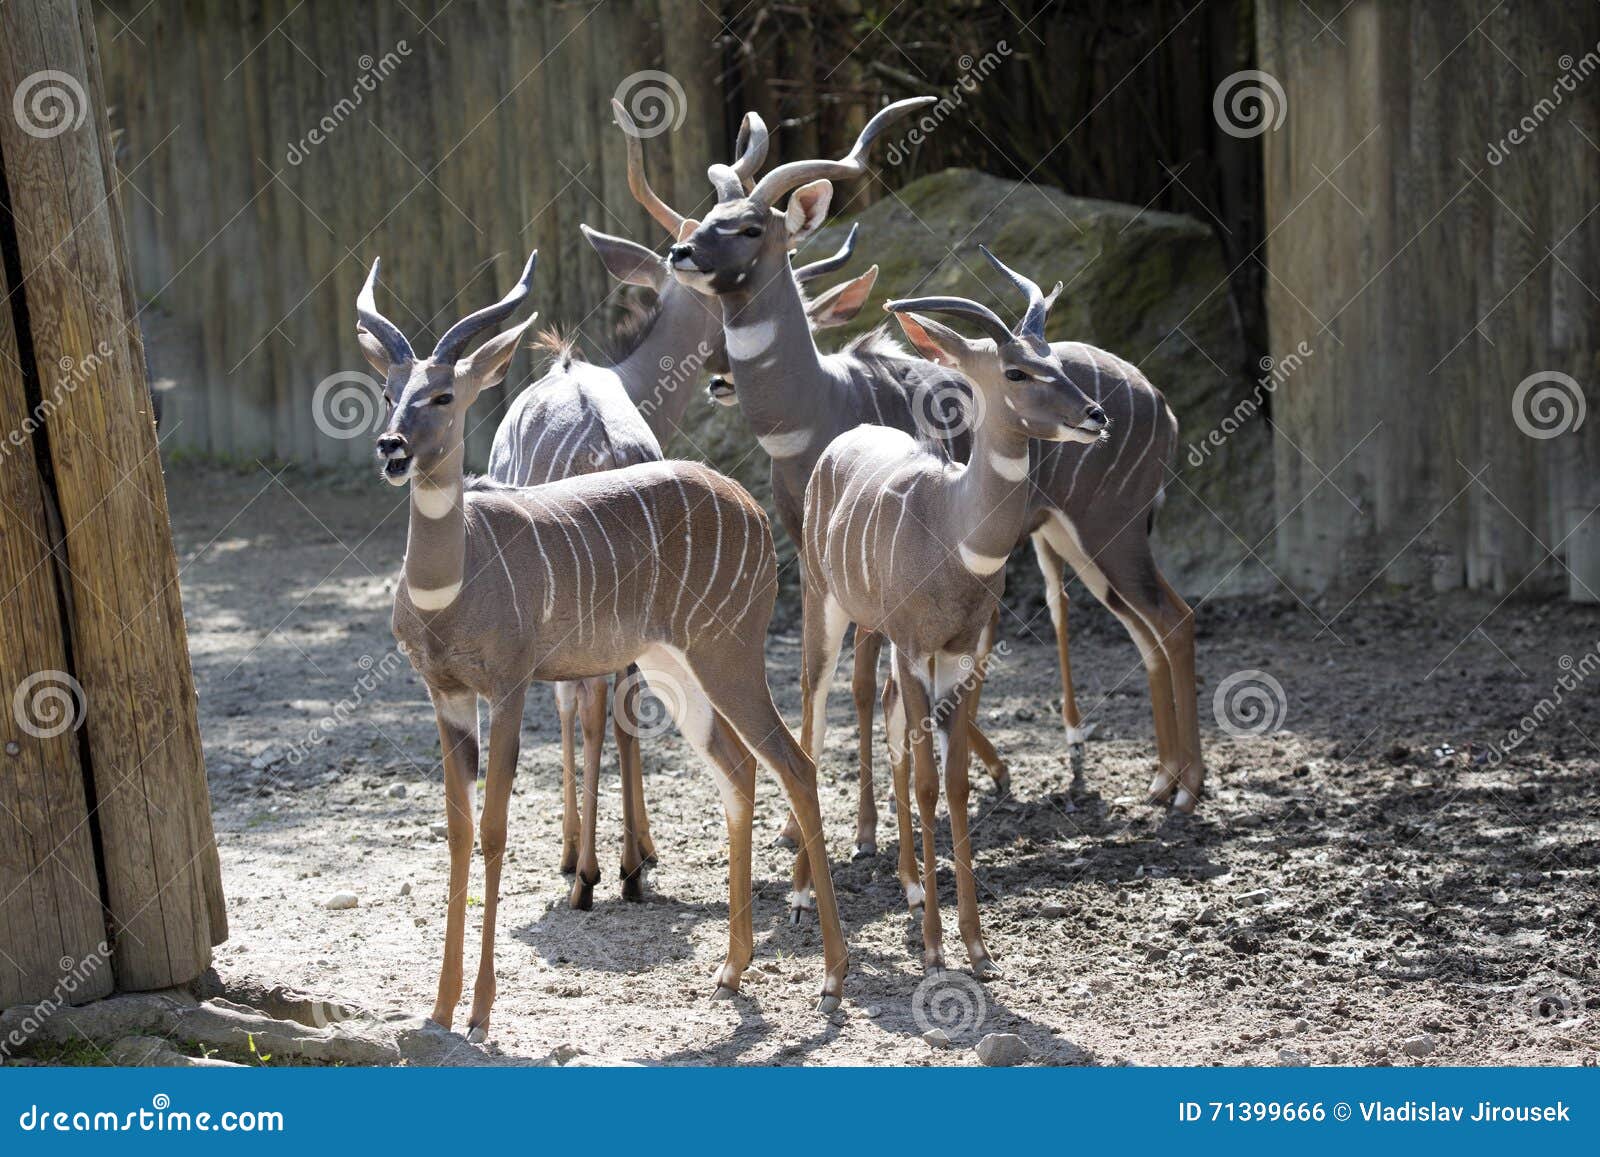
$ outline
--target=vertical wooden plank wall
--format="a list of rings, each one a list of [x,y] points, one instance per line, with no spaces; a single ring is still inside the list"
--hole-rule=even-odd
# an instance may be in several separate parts
[[[1280,563],[1287,579],[1310,590],[1396,581],[1533,593],[1557,590],[1593,602],[1600,591],[1600,314],[1600,214],[1600,74],[1593,73],[1538,110],[1574,63],[1600,61],[1600,10],[1578,1],[1502,7],[1486,18],[1471,5],[1272,0],[1257,5],[1259,66],[1283,85],[1283,127],[1263,135],[1268,232],[1270,351],[1281,358],[1303,340],[1316,351],[1274,396]],[[1588,410],[1583,426],[1544,439],[1522,428],[1550,429],[1513,404],[1518,385],[1535,373],[1561,373],[1576,382],[1582,397],[1565,386],[1571,413]],[[1530,116],[1538,122],[1519,145],[1501,143]]]
[[[117,984],[127,989],[157,988],[190,981],[209,965],[211,945],[226,937],[226,925],[169,524],[130,283],[125,276],[120,210],[92,23],[77,0],[0,7],[0,89],[10,93],[48,73],[71,127],[44,133],[27,117],[0,117],[0,155],[4,161],[15,274],[9,304],[21,370],[32,365],[32,391],[51,400],[26,465],[42,462],[38,489],[59,514],[59,550],[70,661],[61,662],[83,689],[82,751],[87,753],[88,787],[75,794],[63,784],[60,807],[71,808],[85,795],[91,800]],[[37,753],[58,779],[73,774],[73,759],[58,746]],[[26,415],[8,388],[6,421],[19,426]],[[51,623],[41,610],[36,647],[51,649]],[[41,499],[19,495],[36,512]]]

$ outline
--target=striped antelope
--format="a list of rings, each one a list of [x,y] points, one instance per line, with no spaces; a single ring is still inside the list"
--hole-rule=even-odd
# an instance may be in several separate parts
[[[394,635],[429,688],[444,756],[450,877],[444,952],[433,1020],[448,1029],[461,994],[463,942],[478,760],[478,699],[489,704],[489,759],[480,835],[485,867],[482,943],[468,1038],[486,1040],[495,991],[494,936],[509,803],[528,683],[592,678],[638,665],[684,735],[714,770],[726,815],[729,844],[729,949],[716,975],[717,995],[735,994],[752,955],[751,838],[755,761],[776,772],[805,833],[824,945],[823,1009],[838,1006],[848,962],[823,844],[813,765],[779,718],[766,681],[762,651],[776,590],[775,555],[765,514],[745,491],[706,467],[656,461],[520,489],[463,477],[463,433],[467,411],[482,389],[498,385],[532,318],[464,352],[471,337],[508,319],[528,292],[535,261],[531,256],[520,282],[503,300],[455,324],[424,359],[375,307],[376,261],[357,302],[358,338],[369,361],[384,376],[389,415],[375,446],[385,481],[411,487],[407,547],[392,614]]]
[[[999,976],[981,936],[968,826],[969,721],[992,646],[1007,558],[1023,530],[1028,511],[1030,439],[1094,445],[1107,428],[1107,414],[1072,378],[1043,336],[1043,320],[1054,298],[1017,274],[1009,274],[1029,292],[1029,309],[1014,334],[982,305],[959,298],[932,297],[888,302],[913,346],[928,359],[965,375],[976,387],[970,462],[957,466],[900,429],[862,425],[834,439],[817,463],[805,496],[802,747],[815,753],[828,688],[846,629],[850,622],[888,637],[894,680],[885,698],[900,835],[899,875],[913,913],[921,906],[925,967],[943,968],[935,840],[939,788],[933,743],[940,749],[952,835],[960,930],[975,976]],[[971,341],[916,310],[979,319],[988,336]],[[914,774],[924,859],[919,883],[913,859],[908,778]]]
[[[718,174],[719,203],[672,255],[677,275],[720,295],[740,410],[772,460],[772,487],[779,520],[799,543],[800,497],[820,455],[836,436],[864,422],[890,426],[941,444],[955,461],[967,460],[964,413],[972,406],[967,382],[871,334],[832,356],[822,355],[798,317],[800,296],[780,273],[783,249],[821,224],[832,197],[830,178],[859,176],[872,129],[911,101],[880,111],[844,162],[800,161],[771,170],[748,197],[740,198],[725,174]],[[1204,775],[1197,715],[1192,613],[1161,575],[1151,552],[1149,536],[1177,432],[1176,421],[1161,394],[1128,362],[1084,343],[1058,342],[1051,349],[1111,417],[1110,438],[1093,447],[1057,443],[1030,449],[1031,501],[1022,537],[1032,540],[1057,638],[1063,716],[1075,779],[1081,777],[1086,733],[1072,683],[1068,643],[1067,566],[1118,617],[1139,649],[1149,681],[1159,765],[1150,787],[1151,799],[1191,812],[1198,802]],[[853,691],[861,737],[857,853],[875,851],[876,809],[872,796],[870,727],[880,640],[857,631]],[[1003,791],[1008,781],[1003,764],[976,727],[969,739]],[[792,189],[785,214],[768,206]]]
[[[581,226],[584,235],[617,280],[656,292],[656,309],[639,325],[630,350],[609,365],[591,364],[575,357],[571,346],[553,339],[554,364],[511,403],[496,433],[489,461],[489,478],[519,487],[661,459],[662,445],[679,426],[703,366],[719,355],[723,342],[720,312],[712,300],[675,282],[658,256],[642,245]],[[596,849],[599,771],[607,712],[607,679],[556,683],[563,767],[563,839],[560,870],[575,876],[569,903],[575,909],[590,909],[600,873]],[[616,693],[614,727],[623,795],[627,802],[621,869],[623,898],[643,899],[643,867],[657,861],[643,796],[637,673],[623,671],[612,676]],[[649,185],[638,129],[620,101],[612,101],[612,111],[627,140],[628,188],[653,219],[675,239],[686,220],[663,202]],[[734,170],[749,181],[765,159],[769,133],[753,112],[742,124]],[[583,807],[577,806],[576,733],[581,726],[583,741]]]
[[[741,413],[771,460],[772,489],[778,517],[793,542],[800,544],[805,487],[819,455],[834,436],[866,421],[947,438],[943,397],[969,389],[959,375],[908,355],[896,343],[878,338],[854,343],[836,355],[821,355],[812,337],[803,296],[790,273],[788,252],[821,226],[832,199],[831,178],[861,177],[870,145],[894,121],[934,99],[914,98],[886,106],[870,119],[845,159],[795,161],[773,168],[748,193],[734,171],[722,165],[708,171],[719,200],[695,229],[669,252],[674,275],[686,285],[719,297]],[[857,639],[856,701],[862,732],[856,843],[857,857],[875,855],[877,818],[871,774],[870,727],[876,699],[876,641]],[[1003,791],[1009,778],[993,747],[974,724],[972,745]],[[799,833],[792,816],[780,839],[793,840]],[[790,196],[783,212],[775,207],[786,194]]]

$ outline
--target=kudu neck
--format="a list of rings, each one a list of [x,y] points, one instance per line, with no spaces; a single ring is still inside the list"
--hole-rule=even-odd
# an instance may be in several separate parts
[[[451,601],[462,583],[465,552],[463,446],[459,432],[452,450],[426,471],[416,472],[410,484],[409,516],[404,577],[413,602],[421,610],[441,609]]]
[[[629,396],[663,447],[679,427],[705,370],[705,366],[721,341],[722,315],[716,302],[681,286],[671,286],[661,297],[659,312],[636,347],[613,367]]]
[[[968,549],[998,559],[1009,555],[1021,533],[1031,490],[1029,437],[1015,421],[1010,421],[1001,397],[978,395],[974,401],[983,408],[974,431],[971,456],[956,482],[954,503],[955,525],[968,529],[962,541]]]
[[[801,295],[784,255],[775,267],[764,261],[750,273],[752,288],[720,295],[729,362],[737,385],[740,408],[758,432],[784,425],[792,416],[797,400],[817,396],[811,385],[824,374]]]

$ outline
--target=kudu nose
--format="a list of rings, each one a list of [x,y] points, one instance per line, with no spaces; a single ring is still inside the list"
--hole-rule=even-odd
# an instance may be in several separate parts
[[[404,437],[398,434],[385,434],[378,437],[376,444],[377,450],[380,456],[388,458],[402,456],[406,445]]]
[[[687,244],[676,244],[669,249],[669,259],[674,263],[688,259],[692,253],[692,248]]]

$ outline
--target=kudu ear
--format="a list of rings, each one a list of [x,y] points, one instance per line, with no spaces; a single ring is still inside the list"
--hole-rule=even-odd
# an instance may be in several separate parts
[[[980,344],[925,316],[906,312],[896,312],[895,316],[907,338],[921,356],[937,364],[959,370],[963,359],[972,355]]]
[[[819,329],[843,325],[853,320],[865,305],[875,284],[880,268],[874,264],[860,276],[830,288],[808,304],[807,313],[813,327]]]
[[[456,364],[456,379],[467,384],[475,392],[498,385],[503,381],[511,360],[527,331],[539,315],[535,312],[526,321],[487,340],[469,355]]]
[[[368,362],[379,375],[386,378],[389,371],[394,364],[383,344],[363,327],[357,326],[357,339]]]
[[[798,243],[811,235],[824,223],[831,201],[833,190],[831,182],[825,178],[801,186],[790,195],[785,215],[790,247]]]
[[[652,250],[626,239],[599,232],[581,224],[580,231],[601,258],[610,274],[623,283],[648,288],[660,293],[669,276],[665,265]]]

